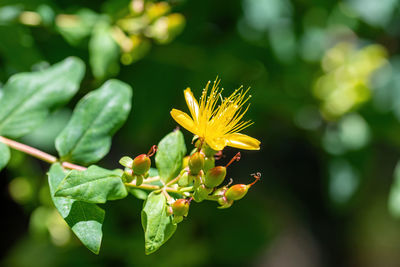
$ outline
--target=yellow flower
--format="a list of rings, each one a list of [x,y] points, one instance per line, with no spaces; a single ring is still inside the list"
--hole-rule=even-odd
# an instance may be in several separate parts
[[[172,109],[171,114],[175,121],[189,131],[196,135],[213,149],[218,151],[224,149],[225,146],[229,146],[242,149],[253,150],[259,150],[261,141],[238,132],[252,124],[250,121],[240,121],[248,109],[249,105],[243,110],[243,106],[248,101],[249,96],[246,97],[248,90],[244,91],[242,87],[234,91],[228,98],[222,99],[221,92],[218,87],[219,81],[215,80],[209,95],[207,95],[210,83],[208,82],[202,93],[200,100],[200,105],[194,97],[189,87],[183,92],[191,115],[191,117],[186,113],[176,109]],[[220,99],[222,102],[217,106]]]

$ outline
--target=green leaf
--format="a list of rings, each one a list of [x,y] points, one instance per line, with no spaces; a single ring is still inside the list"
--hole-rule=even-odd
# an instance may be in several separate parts
[[[94,29],[89,43],[89,47],[90,63],[92,70],[94,76],[99,79],[103,79],[116,74],[119,72],[119,61],[120,49],[118,45],[114,40],[111,34],[111,28],[106,22],[102,21],[96,25]]]
[[[104,219],[105,211],[94,204],[78,201],[72,199],[61,197],[55,197],[54,194],[56,189],[65,177],[66,173],[59,163],[55,163],[51,167],[48,173],[48,180],[52,199],[56,208],[75,234],[87,248],[97,255],[99,252],[102,239],[102,226]]]
[[[0,135],[16,138],[27,134],[42,123],[52,109],[56,108],[70,100],[79,88],[84,72],[84,64],[80,59],[71,57],[60,62],[45,70],[31,73],[22,73],[12,76],[5,85],[3,89],[3,93],[0,97]]]
[[[0,171],[6,166],[10,158],[10,151],[7,145],[3,143],[0,140]]]
[[[132,91],[130,86],[118,80],[109,80],[100,88],[87,94],[84,98],[79,101],[74,111],[71,119],[65,128],[56,139],[56,148],[63,160],[77,162],[83,164],[87,164],[95,162],[104,157],[109,151],[111,144],[111,137],[122,125],[130,112]]]
[[[55,196],[74,198],[74,199],[91,203],[104,203],[108,200],[114,200],[123,198],[127,196],[127,190],[121,178],[122,174],[122,170],[107,170],[94,165],[92,165],[85,171],[72,170],[64,179],[60,184],[55,192]]]
[[[167,205],[165,196],[161,193],[157,193],[151,192],[144,204],[143,209],[141,213],[141,218],[145,236],[145,252],[147,255],[152,253],[159,249],[173,234],[178,226],[172,223],[172,216],[167,214]]]
[[[395,217],[400,218],[400,161],[399,161],[396,166],[394,173],[394,179],[393,183],[391,187],[388,203],[390,213]]]
[[[183,135],[180,130],[175,130],[167,135],[159,142],[157,152],[155,158],[156,166],[160,175],[161,179],[165,182],[170,180],[178,175],[181,169],[183,159],[186,153],[186,148]]]

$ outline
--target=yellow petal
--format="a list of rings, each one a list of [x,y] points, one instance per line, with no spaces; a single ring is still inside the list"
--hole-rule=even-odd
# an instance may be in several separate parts
[[[251,150],[259,150],[260,148],[260,144],[261,142],[254,138],[250,137],[250,136],[238,133],[234,133],[226,136],[226,141],[227,139],[226,145],[229,146],[242,149]]]
[[[197,101],[194,97],[189,87],[185,91],[184,89],[184,94],[186,102],[191,114],[193,119],[195,122],[198,121],[199,113],[199,106]]]
[[[205,141],[213,150],[218,151],[223,150],[226,145],[226,139],[221,138],[215,139],[210,139],[206,137]]]
[[[192,119],[187,113],[181,111],[176,109],[172,109],[170,113],[174,120],[183,127],[187,130],[195,134],[196,134],[195,129],[195,125]]]

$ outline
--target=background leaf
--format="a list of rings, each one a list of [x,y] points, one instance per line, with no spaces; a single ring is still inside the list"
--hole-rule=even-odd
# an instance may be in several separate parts
[[[163,181],[168,181],[178,175],[182,165],[182,160],[186,153],[186,147],[183,135],[180,130],[175,130],[166,136],[159,142],[157,152],[155,158],[156,166],[158,170],[160,176]]]
[[[113,171],[101,168],[94,165],[89,167],[86,171],[80,171],[74,170],[67,174],[64,179],[60,184],[55,193],[55,196],[67,197],[82,201],[93,203],[104,203],[108,200],[114,200],[123,198],[127,196],[127,190],[121,179],[122,170],[115,170]]]
[[[109,80],[100,88],[87,94],[84,98],[80,100],[75,109],[69,123],[56,139],[56,147],[61,157],[65,160],[86,164],[95,162],[99,160],[107,154],[111,145],[111,137],[122,125],[128,116],[131,106],[131,87],[123,82],[116,80]]]
[[[151,192],[144,204],[143,209],[141,214],[142,216],[142,225],[144,230],[145,238],[145,252],[147,255],[152,253],[159,249],[173,234],[178,226],[172,223],[172,216],[167,215],[167,207],[166,200],[164,195],[160,193],[156,194],[157,193]]]
[[[59,197],[55,197],[54,194],[56,189],[65,177],[66,173],[63,169],[60,164],[57,163],[52,165],[48,174],[48,180],[52,199],[55,206],[61,215],[76,235],[86,247],[94,253],[97,254],[99,253],[102,237],[102,226],[104,219],[105,211],[94,204],[74,200],[69,198]]]
[[[400,162],[398,162],[394,172],[394,180],[392,185],[389,197],[389,210],[391,214],[395,217],[400,218]]]
[[[1,142],[0,143],[0,171],[6,166],[10,158],[10,151],[8,146]]]
[[[70,57],[60,62],[45,70],[31,73],[23,73],[12,76],[3,88],[3,93],[0,97],[0,135],[16,138],[24,135],[28,133],[43,122],[51,110],[67,102],[77,91],[84,73],[84,64],[79,58]]]
[[[109,24],[103,21],[96,24],[94,29],[89,43],[89,47],[90,63],[92,70],[93,74],[96,78],[101,79],[105,78],[108,76],[113,76],[119,72],[119,60],[120,48],[111,35],[111,28]]]

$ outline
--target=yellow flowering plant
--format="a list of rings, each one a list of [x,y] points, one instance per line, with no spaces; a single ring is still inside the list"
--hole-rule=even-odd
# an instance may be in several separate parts
[[[121,158],[119,162],[124,168],[109,171],[93,164],[106,155],[110,148],[112,136],[125,121],[130,111],[132,90],[129,85],[117,80],[109,80],[98,89],[91,92],[78,102],[70,120],[54,141],[58,153],[57,157],[13,140],[26,134],[40,124],[46,118],[34,114],[46,114],[56,105],[67,102],[77,91],[84,72],[84,64],[79,58],[69,58],[43,71],[14,76],[6,83],[0,96],[0,170],[6,166],[10,158],[10,148],[21,151],[51,164],[48,174],[49,190],[54,207],[83,244],[94,253],[99,253],[103,234],[102,229],[106,212],[97,205],[109,201],[123,199],[130,194],[144,201],[141,217],[145,238],[145,254],[154,253],[172,236],[180,222],[188,216],[191,203],[207,200],[218,202],[220,208],[230,208],[234,202],[243,198],[251,187],[260,179],[261,173],[252,174],[254,181],[246,185],[242,184],[231,185],[233,180],[223,185],[228,172],[227,168],[241,157],[240,151],[225,166],[215,166],[215,161],[221,157],[222,151],[226,146],[250,150],[259,150],[260,142],[256,139],[239,132],[249,126],[252,122],[241,120],[248,109],[248,90],[237,89],[229,97],[223,98],[218,79],[209,90],[210,82],[206,85],[199,102],[194,97],[190,89],[183,91],[191,116],[174,108],[170,114],[181,126],[195,134],[195,146],[190,154],[186,155],[187,150],[182,132],[176,129],[163,138],[157,145],[152,146],[147,154],[137,155],[133,158],[126,156]],[[53,86],[52,81],[58,81],[63,87]],[[155,168],[151,167],[153,154],[155,159]]]

